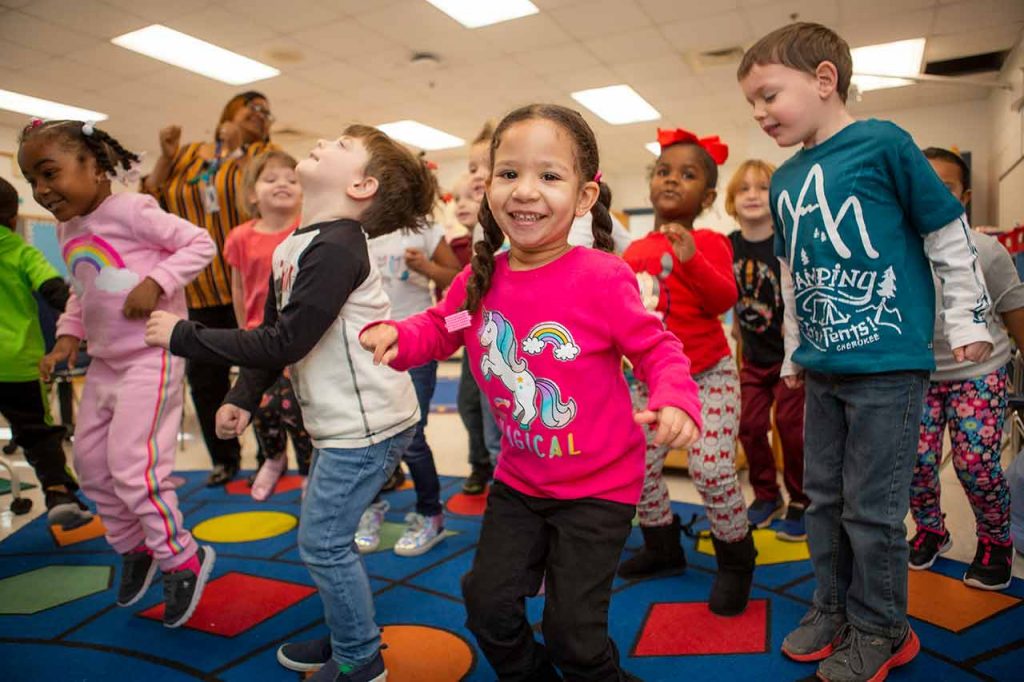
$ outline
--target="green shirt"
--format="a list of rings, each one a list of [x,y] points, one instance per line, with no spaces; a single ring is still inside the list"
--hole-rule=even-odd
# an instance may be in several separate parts
[[[0,230],[0,300],[2,304],[0,316],[0,382],[21,382],[39,379],[38,362],[45,352],[44,343],[39,321],[39,310],[33,294],[45,281],[61,277],[57,271],[39,250],[25,243],[21,237],[3,226]]]

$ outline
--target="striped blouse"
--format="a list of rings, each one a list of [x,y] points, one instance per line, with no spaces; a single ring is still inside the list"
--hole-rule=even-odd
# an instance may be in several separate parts
[[[223,248],[229,232],[249,218],[237,204],[243,185],[245,163],[239,164],[240,159],[229,159],[222,162],[215,173],[209,180],[216,188],[219,211],[212,213],[206,212],[203,197],[206,182],[201,178],[205,162],[199,151],[204,144],[196,142],[184,146],[173,161],[169,176],[158,194],[158,199],[165,210],[207,230],[217,246],[217,255],[186,289],[187,304],[190,310],[231,304],[231,270],[223,255]],[[249,145],[245,153],[247,160],[275,146],[261,142]]]

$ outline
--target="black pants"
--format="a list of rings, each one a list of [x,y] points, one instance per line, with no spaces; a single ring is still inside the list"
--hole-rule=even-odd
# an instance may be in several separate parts
[[[260,467],[267,458],[286,457],[287,443],[289,436],[295,449],[299,473],[304,476],[308,475],[314,447],[303,423],[301,410],[288,375],[285,371],[274,384],[263,395],[260,407],[253,416],[252,423],[258,446],[257,460]]]
[[[590,681],[612,682],[626,679],[619,665],[617,651],[608,633],[608,612],[614,575],[631,526],[635,506],[596,499],[558,500],[526,496],[497,481],[491,489],[472,569],[463,580],[463,593],[467,610],[467,627],[474,633],[479,646],[502,681],[557,680],[551,665],[557,666],[566,681]],[[536,593],[544,579],[546,588],[542,630],[546,646],[536,641],[525,615],[525,598]]]
[[[483,423],[485,417],[481,403],[480,390],[469,368],[468,361],[468,352],[464,351],[460,381],[457,394],[457,407],[459,415],[467,431],[469,442],[469,462],[473,468],[493,469],[493,464],[491,455],[487,448]]]
[[[188,360],[186,368],[186,373],[191,389],[191,393],[204,440],[212,459],[213,463],[236,469],[240,466],[240,445],[237,438],[222,440],[217,437],[215,427],[215,415],[230,387],[230,367],[226,365],[212,364]],[[210,328],[235,329],[237,325],[232,305],[226,305],[197,309],[189,309],[189,319]]]
[[[39,381],[22,382],[0,382],[0,412],[11,426],[13,440],[23,448],[27,460],[33,468],[43,488],[62,485],[73,491],[79,488],[67,469],[63,442],[66,432],[64,427],[52,425],[47,417]]]

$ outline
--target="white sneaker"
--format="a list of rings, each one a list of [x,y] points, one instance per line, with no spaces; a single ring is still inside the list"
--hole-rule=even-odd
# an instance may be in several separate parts
[[[375,551],[380,543],[380,529],[390,505],[385,499],[372,504],[363,512],[354,538],[359,552],[363,554]]]
[[[395,544],[394,551],[398,556],[412,557],[424,554],[445,538],[443,513],[428,517],[415,513],[409,513],[406,517],[407,527],[400,539]]]

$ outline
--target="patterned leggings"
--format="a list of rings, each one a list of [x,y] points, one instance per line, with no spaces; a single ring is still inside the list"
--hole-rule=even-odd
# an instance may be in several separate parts
[[[993,373],[965,381],[932,382],[926,395],[917,458],[910,493],[910,508],[917,527],[943,533],[945,529],[940,506],[940,485],[939,470],[945,427],[949,423],[953,464],[976,518],[977,535],[1001,544],[1010,541],[1009,508],[1009,489],[1001,468],[1000,455],[1007,391],[1007,373],[1004,367]]]
[[[253,426],[259,448],[257,458],[260,465],[268,458],[275,459],[286,456],[287,439],[290,434],[295,451],[300,474],[304,475],[308,474],[313,448],[310,438],[304,427],[300,406],[295,397],[289,376],[286,370],[275,384],[264,393],[261,403],[253,418]]]
[[[741,540],[748,533],[748,523],[743,495],[735,472],[735,441],[738,431],[740,407],[740,383],[733,359],[727,356],[714,366],[694,377],[699,387],[703,426],[701,437],[689,450],[689,472],[702,498],[713,535],[726,543]],[[646,471],[642,495],[638,508],[640,524],[646,527],[670,525],[672,521],[669,493],[661,472],[669,449],[652,443],[655,429],[647,429]],[[631,385],[634,409],[647,409],[648,390],[644,383],[633,381]]]

